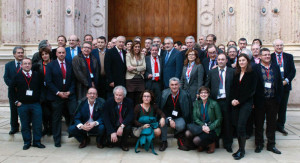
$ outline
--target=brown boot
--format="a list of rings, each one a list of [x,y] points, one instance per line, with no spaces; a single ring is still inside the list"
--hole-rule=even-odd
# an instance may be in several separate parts
[[[209,145],[208,144],[208,149],[207,153],[210,153],[208,154],[213,153],[214,153],[215,149],[215,142],[213,143]]]
[[[204,150],[202,146],[199,146],[197,150],[199,152],[203,152],[203,150]]]

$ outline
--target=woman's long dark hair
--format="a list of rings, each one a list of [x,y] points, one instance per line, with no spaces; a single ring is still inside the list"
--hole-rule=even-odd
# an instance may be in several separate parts
[[[250,60],[247,54],[243,53],[242,53],[237,57],[237,61],[235,74],[240,74],[241,72],[241,68],[239,64],[239,58],[243,57],[246,58],[247,62],[247,65],[245,73],[246,72],[251,72],[252,70],[252,68]]]
[[[150,105],[153,105],[155,103],[155,99],[154,94],[151,90],[144,90],[140,95],[140,103],[143,103],[143,97],[144,93],[149,93],[151,97]]]

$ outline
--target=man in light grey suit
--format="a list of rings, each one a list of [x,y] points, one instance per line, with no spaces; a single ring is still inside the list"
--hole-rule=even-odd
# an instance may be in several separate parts
[[[222,53],[218,55],[217,59],[218,67],[209,71],[207,79],[205,85],[211,89],[210,97],[213,99],[217,101],[221,109],[223,117],[221,136],[223,140],[223,145],[227,152],[232,153],[232,147],[231,147],[233,142],[232,129],[230,99],[230,91],[232,86],[234,73],[234,69],[231,68],[226,66],[226,64],[228,61],[225,54],[223,53]]]
[[[146,83],[145,84],[146,89],[152,90],[156,98],[155,101],[155,103],[159,103],[161,98],[162,82],[162,71],[161,60],[159,56],[158,57],[159,48],[159,44],[154,44],[150,46],[150,50],[151,54],[150,56],[146,56],[145,59],[146,64],[145,79]]]

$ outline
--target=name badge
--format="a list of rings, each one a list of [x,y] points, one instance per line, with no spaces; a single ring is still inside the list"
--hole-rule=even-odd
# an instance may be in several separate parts
[[[65,86],[66,82],[66,79],[63,79],[63,83]]]
[[[220,89],[220,94],[225,94],[225,89]]]
[[[93,78],[94,78],[94,76],[91,72],[90,74],[90,77]]]
[[[273,85],[269,82],[265,82],[265,88],[271,88],[271,85]]]
[[[32,96],[33,95],[33,91],[31,90],[27,90],[26,92],[26,96]]]
[[[46,86],[46,82],[44,82],[44,86]]]
[[[173,109],[172,114],[173,116],[177,116],[178,114],[178,112],[174,110]]]
[[[280,67],[280,71],[283,72],[284,72],[284,68],[282,67]]]
[[[159,77],[160,76],[159,73],[154,73],[154,77]]]

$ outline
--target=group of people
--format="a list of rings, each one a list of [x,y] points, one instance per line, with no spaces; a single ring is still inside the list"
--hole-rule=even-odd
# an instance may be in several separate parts
[[[293,79],[296,73],[293,55],[283,52],[283,41],[276,39],[273,44],[275,52],[271,54],[270,50],[262,47],[262,42],[258,39],[253,40],[250,51],[247,47],[247,39],[240,38],[237,45],[235,41],[228,41],[227,48],[223,44],[216,46],[216,36],[212,34],[205,36],[200,36],[198,44],[192,35],[185,38],[185,49],[180,41],[174,42],[171,37],[165,37],[163,44],[159,37],[145,38],[145,48],[142,48],[141,38],[137,37],[133,40],[128,40],[123,36],[119,36],[108,42],[103,35],[94,40],[92,35],[86,34],[83,42],[80,46],[79,39],[75,34],[69,37],[69,47],[66,47],[67,41],[66,37],[62,35],[57,37],[58,47],[54,50],[46,39],[39,44],[39,52],[33,55],[32,59],[24,57],[24,49],[18,46],[13,49],[14,60],[5,65],[4,80],[8,87],[8,94],[11,112],[11,136],[19,131],[18,114],[21,122],[21,130],[24,142],[23,150],[27,150],[31,147],[46,148],[41,142],[42,135],[53,135],[55,147],[61,147],[61,120],[64,115],[70,137],[75,137],[80,143],[79,148],[84,148],[90,143],[90,135],[96,136],[97,148],[112,147],[118,142],[122,150],[129,151],[127,137],[140,137],[138,144],[147,144],[145,148],[153,147],[152,141],[155,137],[159,137],[161,141],[159,150],[163,151],[168,147],[167,136],[169,128],[173,130],[180,150],[196,149],[200,152],[205,150],[209,153],[213,153],[221,138],[223,142],[223,147],[231,154],[233,138],[237,136],[239,147],[238,151],[233,154],[234,159],[238,160],[244,157],[246,140],[251,136],[255,125],[255,152],[260,153],[264,148],[263,127],[266,118],[267,149],[277,154],[281,153],[275,146],[275,131],[278,130],[285,135],[289,133],[283,128],[286,120],[286,109]]]

